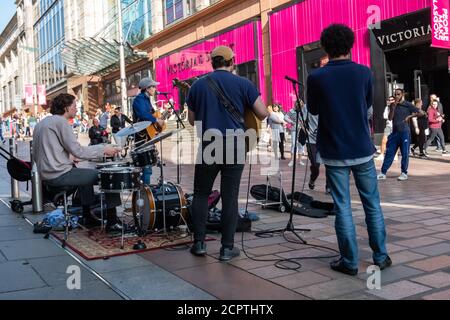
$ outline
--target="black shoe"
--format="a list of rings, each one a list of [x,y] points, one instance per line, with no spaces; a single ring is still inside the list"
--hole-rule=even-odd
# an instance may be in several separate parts
[[[236,247],[233,247],[232,249],[223,247],[220,249],[220,253],[219,260],[222,261],[228,261],[240,255],[240,249]]]
[[[34,224],[33,229],[33,233],[38,234],[45,234],[49,233],[52,229],[52,227],[51,226],[46,224],[42,222],[38,222]]]
[[[381,269],[379,270],[384,270],[386,268],[390,267],[392,265],[392,261],[388,255],[385,260],[383,262],[379,263],[373,263],[376,265]]]
[[[123,228],[124,228],[122,224],[118,223],[114,223],[116,224],[108,224],[106,227],[106,232],[109,233],[116,233],[120,232],[121,233]]]
[[[423,159],[429,158],[427,154],[423,153],[419,154],[420,159],[421,158],[425,158]]]
[[[310,190],[314,190],[315,186],[314,182],[311,182],[311,180],[308,184],[308,186]]]
[[[190,250],[191,254],[195,255],[196,256],[205,256],[207,252],[206,249],[206,243],[203,241],[195,241],[193,245]]]
[[[417,155],[415,153],[415,149],[411,147],[411,150],[410,148],[412,156],[413,156]]]
[[[95,218],[92,215],[88,214],[90,215],[85,215],[80,219],[79,223],[83,226],[87,228],[100,226],[102,221]]]
[[[343,264],[342,259],[340,259],[330,263],[330,266],[332,270],[343,273],[345,274],[354,276],[358,274],[358,269],[352,269],[347,267]]]

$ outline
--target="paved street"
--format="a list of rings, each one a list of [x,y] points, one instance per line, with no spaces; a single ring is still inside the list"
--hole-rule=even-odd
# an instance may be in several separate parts
[[[394,266],[381,272],[381,290],[368,290],[366,269],[371,265],[371,256],[362,207],[352,182],[352,201],[358,237],[360,257],[359,275],[355,278],[332,271],[328,265],[332,258],[314,258],[334,254],[322,249],[296,243],[289,232],[286,238],[280,236],[259,238],[253,232],[242,235],[246,254],[229,263],[221,263],[217,259],[221,241],[208,241],[208,256],[204,258],[193,257],[188,250],[176,251],[162,250],[88,262],[69,251],[63,250],[56,241],[33,234],[31,225],[7,207],[10,190],[9,177],[4,159],[0,163],[0,192],[2,200],[0,204],[0,299],[172,299],[176,300],[237,299],[285,300],[300,299],[450,299],[450,184],[450,159],[430,150],[433,160],[411,159],[409,181],[398,182],[400,162],[395,162],[388,174],[388,179],[379,183],[388,234],[388,247]],[[333,217],[318,219],[295,215],[294,226],[313,230],[301,235],[310,244],[337,249]],[[262,210],[260,206],[250,206],[249,210],[257,213],[260,219],[252,225],[253,231],[286,227],[289,214],[270,210]],[[68,290],[66,284],[68,276],[67,268],[73,265],[80,265],[82,278],[81,290]],[[184,192],[192,192],[193,167],[183,164],[181,185]],[[323,171],[314,191],[304,191],[317,200],[332,201],[324,192],[325,185]],[[291,170],[287,165],[288,161],[282,161],[283,187],[290,193]],[[176,166],[167,159],[165,169],[166,181],[176,182]],[[240,207],[245,206],[248,177],[248,165],[241,183]],[[253,166],[251,185],[265,183],[265,177],[260,175],[261,165]],[[301,191],[306,166],[299,166],[296,183],[296,191]],[[292,259],[302,266],[284,263],[288,268],[278,269],[274,262],[284,259]],[[19,142],[19,155],[23,160],[28,158],[28,145]],[[25,217],[32,222],[42,218],[29,213],[32,207],[27,207]],[[27,198],[26,185],[21,184],[21,197]],[[242,249],[240,232],[235,238]],[[184,139],[193,133],[189,130],[182,134]],[[168,142],[164,147],[170,149],[174,142]],[[86,142],[83,136],[79,140]]]

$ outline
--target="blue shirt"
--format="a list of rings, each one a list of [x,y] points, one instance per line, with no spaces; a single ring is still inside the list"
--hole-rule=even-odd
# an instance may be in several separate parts
[[[407,101],[403,101],[396,106],[394,110],[394,115],[392,120],[393,126],[393,132],[401,132],[410,131],[410,127],[408,123],[404,121],[407,117],[414,113],[416,113],[420,112],[418,108],[417,108],[411,103]]]
[[[150,99],[146,93],[141,92],[134,100],[133,103],[133,120],[134,122],[138,122],[147,121],[156,122],[156,118],[152,115],[154,113],[154,109],[151,103]]]
[[[309,112],[314,115],[319,115],[317,138],[317,148],[323,159],[336,160],[360,159],[372,156],[376,150],[371,140],[368,122],[368,110],[373,104],[373,85],[372,74],[369,68],[355,63],[349,60],[332,60],[326,65],[310,74],[307,81],[307,102]]]
[[[202,121],[202,134],[209,129],[218,129],[221,133],[225,135],[227,129],[245,129],[242,124],[238,122],[232,117],[227,109],[220,103],[219,99],[209,86],[207,79],[204,77],[195,81],[188,94],[186,102],[190,110],[195,113],[195,121]],[[260,95],[254,84],[245,78],[237,76],[225,70],[217,70],[207,76],[211,76],[233,104],[243,116],[245,108],[252,108],[257,99]]]

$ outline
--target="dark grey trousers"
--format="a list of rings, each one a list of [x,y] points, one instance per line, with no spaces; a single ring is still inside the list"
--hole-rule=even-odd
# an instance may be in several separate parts
[[[52,187],[64,187],[69,186],[78,187],[78,192],[80,193],[81,201],[81,206],[89,206],[95,204],[94,185],[97,185],[99,180],[98,177],[98,171],[94,169],[74,168],[72,170],[54,179],[44,181],[44,183]],[[106,203],[108,208],[113,208],[121,205],[121,201],[120,194],[115,194],[108,193],[105,195]]]

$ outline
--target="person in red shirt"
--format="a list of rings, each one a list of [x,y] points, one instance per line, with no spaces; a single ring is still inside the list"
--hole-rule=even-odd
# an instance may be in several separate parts
[[[438,108],[439,104],[439,100],[433,100],[427,112],[428,116],[430,132],[430,136],[424,147],[425,153],[428,147],[437,136],[438,136],[441,141],[444,142],[444,137],[442,129],[442,125],[445,121],[444,119],[444,115],[440,113]],[[443,149],[442,154],[446,154],[447,152],[445,147],[445,143],[442,143],[442,147]]]

